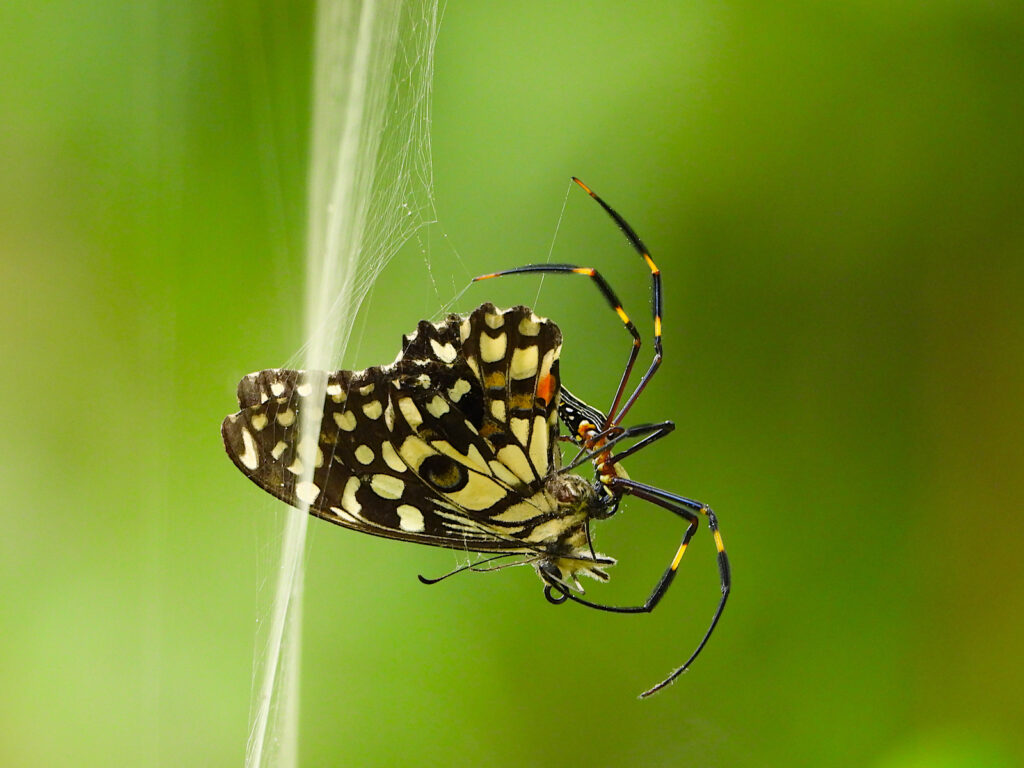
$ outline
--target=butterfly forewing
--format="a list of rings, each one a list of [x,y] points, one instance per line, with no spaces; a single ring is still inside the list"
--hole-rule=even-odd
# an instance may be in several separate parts
[[[555,325],[521,306],[502,312],[487,303],[467,317],[452,315],[437,325],[424,322],[403,340],[403,349],[393,365],[329,375],[316,450],[300,454],[298,435],[301,413],[313,389],[303,372],[283,369],[264,371],[244,377],[238,388],[240,412],[225,419],[222,430],[228,452],[239,468],[259,486],[292,505],[308,504],[311,513],[347,527],[382,536],[475,551],[535,551],[528,537],[534,526],[556,514],[554,502],[544,491],[544,482],[557,463],[558,355],[561,335]],[[312,463],[312,480],[301,479]]]

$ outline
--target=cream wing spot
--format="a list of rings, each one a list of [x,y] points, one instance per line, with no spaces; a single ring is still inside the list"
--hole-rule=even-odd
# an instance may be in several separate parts
[[[265,413],[256,413],[251,417],[250,422],[253,429],[258,432],[263,430],[268,423],[268,419]]]
[[[500,480],[510,486],[517,487],[522,485],[522,480],[515,474],[504,464],[500,461],[494,460],[489,461],[489,467],[493,475]]]
[[[292,464],[287,467],[288,471],[295,475],[299,475],[303,472],[304,466],[302,460],[297,455],[293,460]]]
[[[363,396],[368,396],[373,393],[374,389],[374,384],[371,383],[366,385],[359,388],[359,393]]]
[[[446,494],[453,501],[466,509],[478,511],[488,509],[492,507],[506,497],[507,493],[502,485],[496,482],[488,476],[482,475],[476,472],[469,472],[466,485],[458,491],[451,492]]]
[[[560,358],[561,348],[562,350],[562,346],[560,343],[554,350],[550,350],[545,357],[546,360],[549,354],[552,361]],[[548,369],[550,371],[550,365]]]
[[[303,382],[296,387],[296,391],[300,397],[307,397],[311,394],[312,390],[312,385],[308,382]]]
[[[446,455],[453,459],[460,464],[467,466],[479,472],[486,474],[488,473],[488,467],[479,450],[475,445],[470,445],[467,454],[460,454],[451,444],[446,441],[437,440],[431,442],[431,446],[439,453]]]
[[[287,448],[287,444],[283,441],[278,441],[271,451],[271,455],[275,460],[279,460]]]
[[[540,319],[534,313],[529,317],[523,317],[519,324],[519,333],[523,336],[537,336],[540,331]]]
[[[560,347],[556,350],[549,350],[544,356],[540,365],[539,375],[542,377],[549,375],[555,359],[557,359]]]
[[[345,510],[351,514],[358,515],[361,511],[361,505],[356,498],[356,493],[360,486],[360,482],[357,476],[352,476],[347,481],[342,496],[342,505]]]
[[[422,416],[410,397],[404,397],[399,399],[398,403],[400,411],[408,424],[414,430],[423,423]]]
[[[354,523],[358,522],[357,518],[353,515],[341,508],[332,506],[330,507],[330,511],[343,520]]]
[[[513,351],[510,367],[510,377],[513,379],[524,379],[533,377],[537,375],[538,365],[538,348],[535,344],[525,348],[518,348]]]
[[[247,428],[241,427],[241,434],[244,450],[239,456],[239,459],[245,467],[251,470],[255,470],[259,464],[259,459],[258,450],[251,434]]]
[[[354,452],[356,459],[362,464],[367,465],[373,462],[375,457],[373,452],[367,445],[359,445]]]
[[[449,406],[440,396],[435,395],[429,403],[427,404],[426,409],[434,418],[439,418],[450,411]]]
[[[534,423],[529,448],[529,454],[533,465],[543,472],[547,468],[548,462],[549,435],[545,417],[541,415],[534,416]]]
[[[501,360],[505,355],[507,347],[507,337],[505,333],[501,333],[497,337],[492,338],[484,334],[480,335],[480,353],[481,359],[485,362],[492,363]]]
[[[416,508],[410,505],[404,504],[397,507],[397,511],[400,520],[399,524],[402,529],[409,532],[420,532],[424,531],[425,527],[423,514]]]
[[[339,428],[345,431],[353,431],[356,427],[356,421],[354,413],[351,411],[346,411],[342,413],[335,412],[333,415],[334,420]]]
[[[274,397],[280,397],[284,393],[285,389],[285,384],[280,381],[275,381],[270,385],[270,390]]]
[[[378,400],[374,400],[364,404],[362,407],[364,414],[369,418],[374,420],[380,418],[383,412],[383,408],[381,402]]]
[[[295,423],[295,411],[289,408],[278,413],[276,417],[277,422],[283,427],[289,427]]]
[[[535,526],[527,538],[528,541],[535,542],[553,541],[558,539],[563,533],[571,527],[579,524],[579,520],[570,515],[564,517],[553,519]]]
[[[399,478],[390,475],[378,474],[373,474],[370,483],[371,488],[378,496],[388,499],[400,499],[405,489],[405,482]]]
[[[467,380],[463,379],[459,379],[448,391],[449,398],[454,402],[458,403],[462,396],[470,392],[471,386]]]
[[[525,501],[514,504],[499,514],[494,516],[493,519],[501,522],[520,523],[528,521],[546,512]]]
[[[521,481],[529,483],[535,479],[535,475],[523,451],[517,446],[511,445],[507,445],[498,451],[497,456],[498,460],[511,470]]]
[[[492,329],[497,329],[504,326],[504,319],[503,315],[494,313],[485,313],[484,318],[485,324]]]
[[[437,340],[431,338],[430,343],[435,354],[442,362],[451,364],[456,358],[456,351],[454,347],[451,343],[440,344]]]
[[[381,445],[381,454],[388,467],[397,472],[405,472],[406,466],[390,442],[386,442]]]
[[[429,456],[435,455],[436,451],[429,446],[425,441],[418,437],[414,436],[408,436],[403,442],[399,449],[399,454],[406,464],[418,472],[420,466],[425,459]]]
[[[311,463],[318,468],[323,466],[323,452],[319,445],[315,446],[308,442],[304,441],[300,441],[297,447],[297,454],[303,461]]]
[[[506,418],[506,403],[502,400],[492,400],[490,405],[492,416],[498,421],[504,423]]]
[[[522,418],[512,418],[510,424],[512,432],[519,444],[525,448],[528,446],[529,436],[529,421]]]
[[[307,504],[311,504],[316,501],[320,494],[320,488],[314,482],[298,482],[295,487],[295,494],[300,500]]]

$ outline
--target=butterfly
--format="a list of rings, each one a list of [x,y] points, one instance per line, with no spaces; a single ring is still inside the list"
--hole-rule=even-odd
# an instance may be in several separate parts
[[[337,371],[327,376],[322,403],[309,402],[315,379],[302,371],[273,368],[243,377],[238,388],[239,411],[223,420],[222,433],[227,452],[239,469],[256,484],[283,501],[343,527],[383,537],[473,552],[524,555],[549,577],[578,589],[577,575],[584,574],[607,580],[603,567],[615,561],[595,554],[589,546],[587,511],[597,496],[591,485],[574,474],[560,473],[558,405],[561,393],[558,362],[562,339],[557,325],[522,306],[500,311],[488,302],[466,316],[452,315],[438,323],[421,322],[414,333],[403,337],[401,352],[392,364],[355,371]],[[302,411],[314,407],[323,409],[317,442],[299,440]],[[313,473],[302,479],[310,464]]]

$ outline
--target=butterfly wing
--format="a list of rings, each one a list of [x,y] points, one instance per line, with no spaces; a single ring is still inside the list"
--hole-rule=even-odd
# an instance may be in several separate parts
[[[539,545],[530,536],[536,526],[558,515],[554,500],[544,491],[544,481],[556,460],[559,330],[521,306],[502,312],[487,303],[465,318],[452,315],[437,325],[424,322],[403,341],[403,350],[392,365],[329,374],[316,449],[302,454],[298,433],[302,411],[314,389],[305,372],[281,369],[264,371],[244,377],[237,392],[241,411],[226,418],[221,428],[227,451],[240,470],[262,488],[295,507],[308,502],[310,512],[337,524],[372,534],[438,546],[488,552],[537,552]],[[301,479],[310,462],[313,466],[311,481]]]

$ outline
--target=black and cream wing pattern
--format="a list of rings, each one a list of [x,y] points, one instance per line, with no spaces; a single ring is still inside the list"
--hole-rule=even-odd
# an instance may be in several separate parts
[[[421,322],[413,333],[403,337],[402,350],[393,364],[328,374],[317,443],[299,440],[300,417],[314,388],[302,370],[269,369],[243,377],[238,388],[239,411],[223,420],[222,434],[228,454],[241,471],[260,487],[293,506],[308,504],[310,513],[342,526],[375,535],[443,547],[495,553],[535,553],[564,533],[565,521],[544,482],[559,467],[558,426],[560,330],[524,306],[503,310],[485,303],[467,316],[450,315],[439,323]]]

